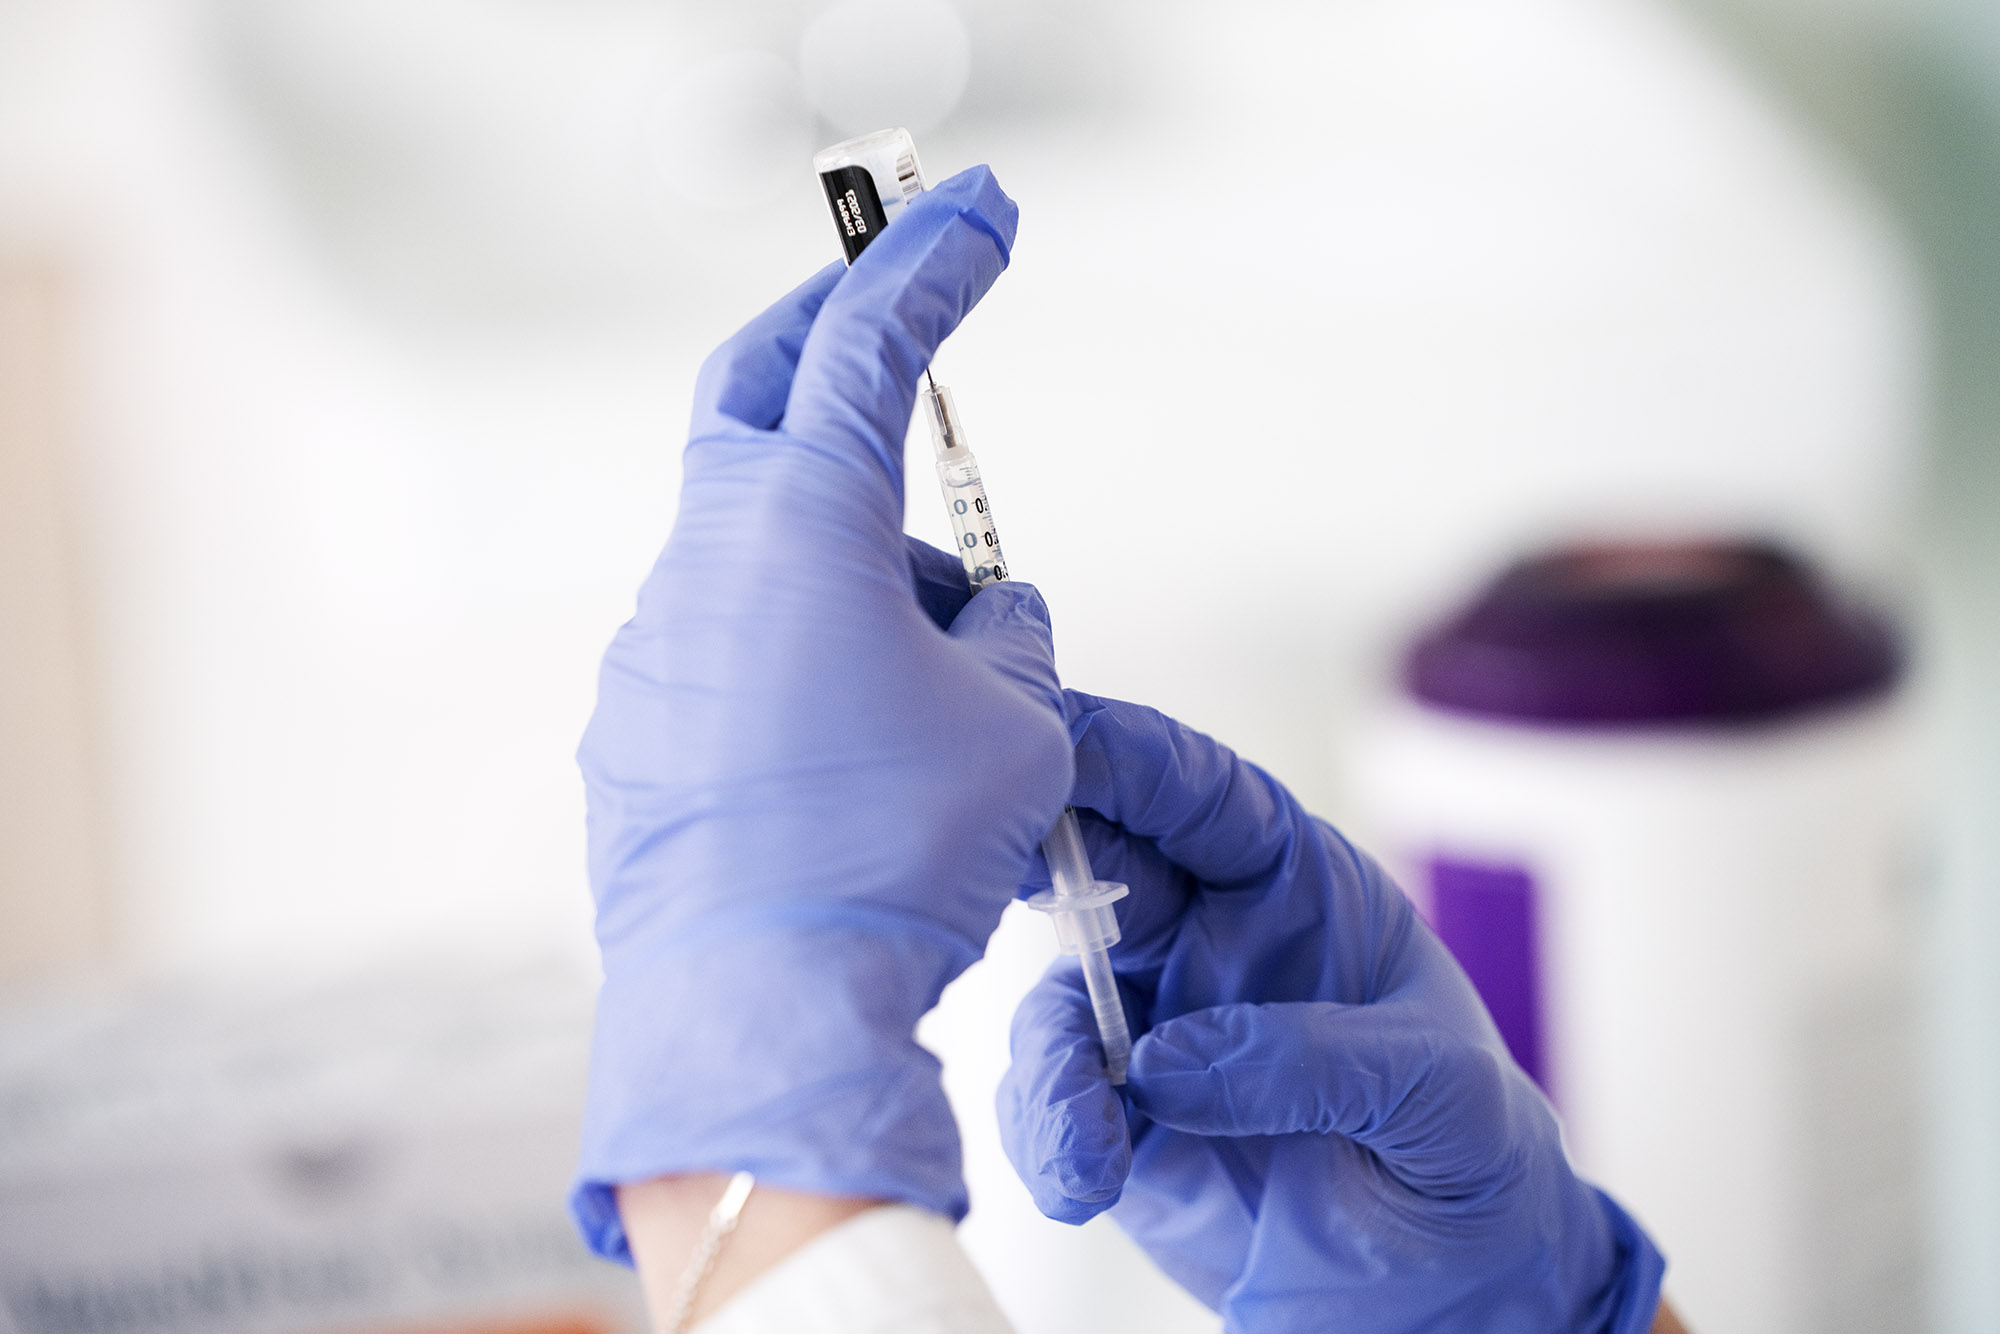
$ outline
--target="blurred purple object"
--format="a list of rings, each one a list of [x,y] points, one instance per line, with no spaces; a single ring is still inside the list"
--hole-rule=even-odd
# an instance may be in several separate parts
[[[1675,725],[1747,725],[1773,721],[1885,693],[1900,676],[1903,655],[1886,620],[1836,595],[1805,561],[1772,544],[1747,541],[1580,545],[1530,557],[1507,569],[1461,610],[1415,643],[1404,661],[1404,687],[1423,706],[1484,719],[1560,728],[1641,729]],[[1548,1090],[1540,972],[1541,910],[1535,877],[1523,868],[1436,856],[1429,863],[1428,919],[1479,990],[1518,1064]]]
[[[1563,726],[1613,727],[1764,722],[1877,694],[1892,686],[1903,668],[1900,647],[1886,620],[1835,595],[1804,561],[1775,545],[1748,541],[1584,545],[1531,557],[1507,570],[1462,610],[1418,641],[1404,661],[1403,684],[1415,699],[1433,708],[1499,720]]]
[[[1431,893],[1427,916],[1434,929],[1459,960],[1484,1002],[1516,1062],[1545,1092],[1549,1092],[1540,980],[1538,904],[1534,879],[1520,867],[1477,863],[1439,856],[1429,863]]]

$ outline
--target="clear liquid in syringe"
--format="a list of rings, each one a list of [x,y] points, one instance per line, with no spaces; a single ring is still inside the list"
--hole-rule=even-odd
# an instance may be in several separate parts
[[[974,591],[1009,577],[977,463],[968,461],[939,461],[937,469],[955,535],[956,547]]]

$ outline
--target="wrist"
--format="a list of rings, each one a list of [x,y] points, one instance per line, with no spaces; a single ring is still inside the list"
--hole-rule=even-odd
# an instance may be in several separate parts
[[[1604,1303],[1605,1319],[1599,1323],[1609,1334],[1672,1334],[1679,1326],[1661,1298],[1666,1259],[1635,1220],[1608,1194],[1593,1186],[1587,1186],[1610,1222],[1616,1246],[1615,1268]]]
[[[691,948],[606,949],[606,973],[599,1000],[573,1212],[588,1244],[610,1259],[629,1260],[629,1244],[614,1199],[618,1184],[717,1171],[750,1170],[763,1190],[907,1202],[956,1220],[967,1210],[956,1124],[943,1094],[938,1062],[914,1040],[914,1025],[962,965],[941,942],[913,933],[891,935],[828,922],[806,931],[791,926],[703,941]]]
[[[804,1193],[760,1185],[750,1193],[732,1233],[692,1295],[687,1325],[699,1322],[769,1270],[824,1233],[878,1205],[881,1201]],[[696,1173],[620,1185],[616,1191],[616,1203],[648,1306],[658,1321],[682,1300],[686,1263],[702,1242],[713,1209],[728,1187],[730,1177],[719,1173]]]
[[[1681,1322],[1676,1313],[1663,1298],[1659,1305],[1649,1334],[1689,1334],[1685,1325]]]

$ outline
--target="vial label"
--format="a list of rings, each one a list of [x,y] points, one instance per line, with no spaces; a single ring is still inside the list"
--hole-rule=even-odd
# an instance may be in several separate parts
[[[895,165],[898,187],[906,203],[924,188],[920,172],[913,150],[898,154]]]
[[[840,233],[847,262],[851,264],[888,223],[870,172],[859,166],[844,166],[821,173],[820,178]]]

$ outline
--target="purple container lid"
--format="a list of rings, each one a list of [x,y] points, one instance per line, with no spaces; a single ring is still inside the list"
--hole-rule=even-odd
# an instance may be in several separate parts
[[[1534,724],[1615,728],[1683,724],[1755,724],[1887,693],[1900,676],[1904,662],[1897,638],[1885,618],[1836,595],[1805,561],[1773,544],[1745,541],[1586,545],[1535,555],[1507,569],[1457,614],[1416,641],[1404,660],[1404,686],[1418,701],[1451,712]]]

